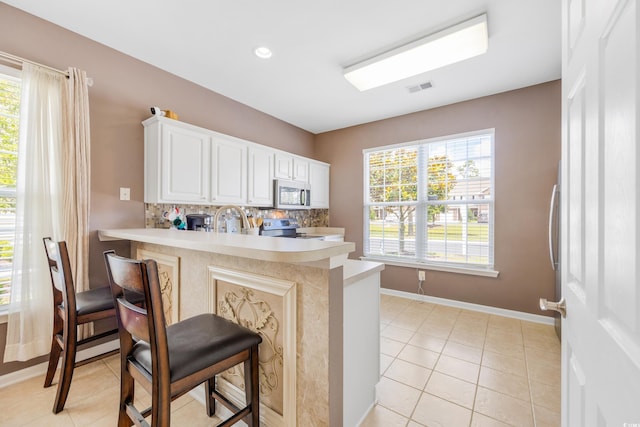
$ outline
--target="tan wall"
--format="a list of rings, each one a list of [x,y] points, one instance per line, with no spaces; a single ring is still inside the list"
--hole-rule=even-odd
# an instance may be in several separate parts
[[[316,139],[315,158],[331,164],[330,225],[346,228],[345,240],[355,242],[357,250],[349,257],[354,258],[362,255],[363,228],[363,149],[495,127],[495,269],[500,272],[498,279],[432,271],[426,271],[425,293],[432,296],[539,314],[538,301],[539,297],[554,298],[555,276],[550,266],[547,245],[548,204],[560,157],[561,89],[560,80],[548,83],[434,109],[317,135]],[[417,292],[417,269],[387,266],[382,275],[382,287],[409,292]]]
[[[168,73],[0,2],[0,50],[60,69],[72,66],[85,70],[95,83],[90,89],[92,170],[90,221],[90,273],[92,281],[106,281],[102,251],[113,248],[120,254],[128,255],[129,243],[98,242],[96,229],[111,228],[144,227],[143,178],[143,128],[140,122],[151,115],[148,107],[155,106],[175,111],[182,121],[312,158],[314,135]],[[119,202],[119,187],[131,187],[131,201]],[[0,343],[3,351],[7,325],[0,325]],[[13,363],[7,369],[0,364],[0,374],[17,368]]]

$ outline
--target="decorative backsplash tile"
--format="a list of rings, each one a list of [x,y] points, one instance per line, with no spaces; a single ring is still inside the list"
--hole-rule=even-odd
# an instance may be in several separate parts
[[[244,212],[249,216],[267,218],[295,218],[300,227],[329,227],[329,213],[328,209],[290,210],[266,209],[261,209],[253,207],[243,207]],[[177,207],[186,215],[191,214],[204,214],[215,215],[218,206],[162,204],[145,203],[145,228],[170,228],[170,222],[163,217],[163,212],[168,211]]]

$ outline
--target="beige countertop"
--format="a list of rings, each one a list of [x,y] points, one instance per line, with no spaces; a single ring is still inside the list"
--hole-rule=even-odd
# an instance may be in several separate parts
[[[341,242],[301,239],[291,239],[251,235],[190,231],[170,229],[138,228],[140,229],[121,229],[99,230],[99,237],[100,241],[126,240],[149,243],[227,255],[276,262],[301,263],[311,263],[328,259],[332,259],[331,266],[335,266],[333,259],[346,259],[349,253],[355,251],[355,244],[351,242]]]

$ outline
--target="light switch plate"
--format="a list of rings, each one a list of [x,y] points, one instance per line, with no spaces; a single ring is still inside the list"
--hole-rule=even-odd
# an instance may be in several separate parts
[[[126,201],[130,200],[130,188],[122,187],[120,189],[120,200],[122,201]]]

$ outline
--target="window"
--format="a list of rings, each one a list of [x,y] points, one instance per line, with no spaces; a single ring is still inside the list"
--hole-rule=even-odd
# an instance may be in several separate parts
[[[493,169],[493,130],[376,148],[364,151],[365,186],[364,205],[364,253],[365,257],[380,258],[389,262],[432,264],[448,267],[478,268],[493,269],[494,184]]]
[[[20,86],[19,71],[4,67],[0,67],[0,307],[9,303],[10,298],[15,222],[16,192],[17,159],[20,95]]]

